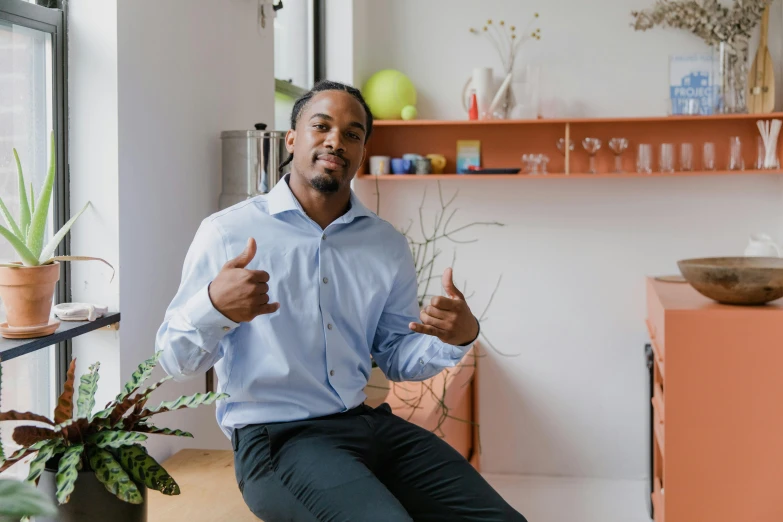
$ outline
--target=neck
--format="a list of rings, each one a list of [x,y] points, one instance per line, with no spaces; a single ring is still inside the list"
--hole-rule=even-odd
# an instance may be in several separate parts
[[[301,176],[292,173],[289,177],[289,187],[307,215],[323,229],[348,211],[350,204],[350,186],[341,187],[337,192],[325,194],[316,190]]]

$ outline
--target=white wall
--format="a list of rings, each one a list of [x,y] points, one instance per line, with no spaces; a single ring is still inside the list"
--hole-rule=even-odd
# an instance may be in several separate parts
[[[87,289],[106,284],[92,267],[84,267],[74,288],[74,298],[105,298],[124,315],[118,338],[99,346],[100,337],[118,337],[110,332],[92,334],[81,341],[90,354],[120,370],[107,393],[105,379],[101,379],[101,389],[112,397],[137,364],[154,353],[154,335],[178,286],[184,256],[200,221],[217,209],[220,190],[221,130],[251,129],[256,121],[272,121],[274,80],[272,65],[273,39],[271,22],[263,33],[256,24],[258,3],[254,0],[168,0],[164,3],[150,0],[119,1],[72,0],[72,41],[81,42],[71,49],[71,96],[72,206],[88,197],[99,202],[104,222],[87,215],[81,226],[99,228],[74,233],[73,252],[89,254],[103,251],[112,263],[122,268],[121,284],[116,280],[107,297],[84,290],[81,280],[90,280]],[[163,459],[186,444],[199,448],[231,447],[218,429],[212,406],[166,414],[157,423],[197,433],[196,440],[155,437],[148,445],[153,454]],[[170,399],[182,394],[206,391],[204,377],[182,384],[170,382],[156,393],[156,399]],[[87,85],[96,77],[100,78],[98,86]]]
[[[107,260],[116,270],[115,279],[110,283],[111,270],[97,262],[71,262],[72,294],[74,302],[88,302],[109,306],[112,311],[118,310],[120,303],[120,286],[118,161],[117,62],[117,3],[104,0],[75,0],[69,3],[69,86],[69,149],[71,210],[76,213],[87,200],[93,204],[73,226],[71,233],[71,250],[73,254],[100,257]],[[121,385],[119,333],[115,331],[98,331],[73,340],[73,354],[77,361],[77,372],[82,373],[94,362],[101,361],[100,383],[96,397],[96,406],[101,407],[116,396]]]
[[[483,328],[498,349],[516,354],[512,359],[491,353],[480,362],[482,465],[489,472],[628,478],[647,476],[648,398],[643,345],[646,341],[644,276],[677,272],[676,260],[691,256],[740,255],[750,232],[765,231],[781,241],[781,181],[775,176],[669,179],[566,180],[531,182],[496,180],[483,182],[449,181],[442,183],[446,195],[459,188],[457,225],[479,220],[500,220],[506,227],[472,231],[464,237],[480,237],[478,244],[459,246],[455,275],[458,286],[466,279],[474,295],[468,302],[476,312],[481,312],[500,273],[504,279]],[[630,11],[653,3],[643,0],[551,0],[533,5],[509,0],[490,0],[479,3],[467,0],[378,0],[364,3],[355,16],[354,67],[358,86],[377,70],[391,66],[407,73],[418,89],[420,118],[463,119],[459,95],[473,66],[500,64],[488,42],[467,32],[490,18],[521,26],[539,8],[543,40],[527,44],[521,61],[543,63],[541,96],[550,101],[550,115],[585,116],[636,116],[665,114],[669,53],[704,50],[700,41],[674,29],[635,33],[630,26]],[[415,217],[423,189],[429,189],[425,217],[428,223],[437,208],[435,182],[381,183],[381,216],[402,227]],[[778,2],[773,9],[770,46],[780,73],[781,8]],[[374,209],[374,182],[356,182],[356,191]],[[441,259],[452,259],[448,247]]]

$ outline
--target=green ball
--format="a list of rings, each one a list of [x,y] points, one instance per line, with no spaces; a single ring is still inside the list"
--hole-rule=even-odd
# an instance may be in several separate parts
[[[416,89],[410,79],[401,72],[393,69],[386,69],[378,72],[371,76],[362,89],[362,93],[374,117],[378,119],[393,119],[397,120],[401,118],[403,109],[407,106],[415,106],[417,99]]]
[[[401,112],[401,116],[403,120],[414,120],[417,116],[417,110],[415,106],[411,105],[408,105],[403,108]]]

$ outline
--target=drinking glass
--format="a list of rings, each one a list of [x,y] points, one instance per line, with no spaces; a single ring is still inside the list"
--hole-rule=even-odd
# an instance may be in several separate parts
[[[679,160],[680,166],[680,171],[693,171],[693,147],[691,143],[682,143],[680,149],[680,156]]]
[[[590,137],[584,139],[582,143],[583,147],[589,156],[589,165],[588,174],[596,174],[597,172],[595,157],[596,154],[601,147],[602,143],[600,139],[596,138],[588,138]]]
[[[728,170],[744,170],[744,164],[742,156],[741,139],[737,136],[732,136],[729,141],[729,159]]]
[[[703,154],[702,158],[703,170],[708,171],[715,170],[715,144],[712,142],[705,142],[703,145]]]
[[[660,149],[659,164],[659,168],[660,172],[666,172],[666,173],[674,171],[674,145],[670,143],[662,143]]]
[[[650,174],[652,171],[652,144],[639,144],[637,151],[637,160],[636,164],[638,173]]]

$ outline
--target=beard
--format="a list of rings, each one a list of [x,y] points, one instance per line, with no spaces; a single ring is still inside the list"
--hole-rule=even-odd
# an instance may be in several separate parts
[[[312,188],[321,193],[326,194],[336,193],[340,187],[340,181],[337,179],[327,174],[319,173],[309,180]]]

